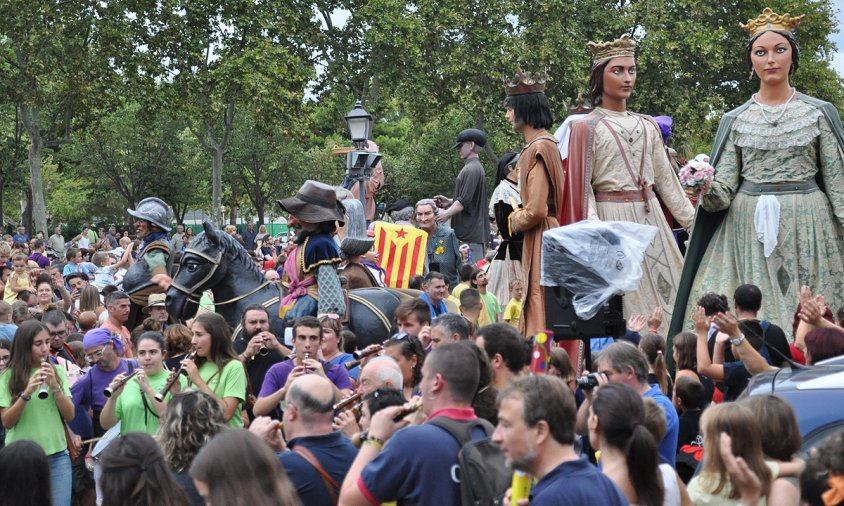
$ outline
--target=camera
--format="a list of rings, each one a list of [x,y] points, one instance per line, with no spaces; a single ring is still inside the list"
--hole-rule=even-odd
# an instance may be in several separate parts
[[[597,373],[591,373],[576,380],[576,386],[584,390],[590,390],[598,386],[598,380]]]

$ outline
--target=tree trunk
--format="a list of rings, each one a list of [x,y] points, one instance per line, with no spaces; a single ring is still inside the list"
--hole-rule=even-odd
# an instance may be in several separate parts
[[[212,213],[211,211],[212,220],[216,226],[221,226],[223,222],[222,212],[221,211],[222,181],[223,159],[223,148],[218,145],[211,149],[212,161]]]
[[[26,104],[21,104],[21,115],[30,140],[28,159],[30,172],[30,186],[32,194],[32,215],[36,230],[47,230],[45,197],[43,193],[42,174],[42,159],[43,139],[40,132],[39,112],[37,107],[31,108]]]
[[[256,209],[256,212],[258,220],[257,219],[258,223],[259,226],[263,224],[265,224],[265,206],[263,202],[263,199],[261,199],[260,203],[255,205]]]
[[[229,213],[229,223],[232,225],[236,225],[237,221],[237,214],[238,216],[237,207],[235,202],[232,203]]]
[[[0,175],[0,231],[4,228],[5,224],[4,203],[3,195],[5,190],[6,177]]]

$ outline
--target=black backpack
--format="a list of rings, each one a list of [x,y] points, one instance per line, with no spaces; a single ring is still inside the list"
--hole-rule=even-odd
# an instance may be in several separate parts
[[[461,447],[458,456],[459,477],[462,506],[487,506],[497,504],[511,483],[512,471],[506,464],[504,455],[498,446],[490,440],[494,429],[489,421],[479,418],[468,423],[441,416],[427,422],[448,431],[459,443]],[[483,429],[485,436],[474,440],[471,433],[476,426]]]

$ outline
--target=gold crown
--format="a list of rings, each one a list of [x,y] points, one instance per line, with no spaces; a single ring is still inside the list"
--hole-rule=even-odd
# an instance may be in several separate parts
[[[545,75],[538,73],[530,75],[518,70],[512,79],[505,78],[503,79],[505,91],[507,96],[519,95],[523,94],[544,92],[547,79]]]
[[[587,46],[593,55],[594,62],[597,63],[610,58],[621,57],[635,57],[635,52],[637,45],[636,41],[628,34],[624,34],[619,38],[610,42],[588,42]]]
[[[756,19],[749,19],[747,24],[738,23],[741,27],[753,36],[761,32],[771,30],[776,30],[793,32],[796,27],[801,23],[805,15],[793,17],[788,13],[781,15],[777,14],[770,8],[766,7]]]

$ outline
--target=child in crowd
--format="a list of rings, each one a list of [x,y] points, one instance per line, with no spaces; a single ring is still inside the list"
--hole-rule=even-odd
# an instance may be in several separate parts
[[[522,313],[524,288],[524,284],[522,280],[518,279],[514,279],[509,282],[510,300],[505,308],[503,317],[505,322],[517,328],[519,328]]]
[[[11,247],[5,242],[0,242],[0,265],[5,265],[11,267],[10,259],[11,257]]]
[[[66,258],[67,262],[64,267],[62,275],[66,278],[69,274],[78,272],[88,274],[90,274],[90,271],[81,265],[82,261],[82,252],[77,248],[69,248],[66,253]]]
[[[35,290],[31,285],[29,275],[27,271],[28,260],[25,254],[21,253],[16,253],[12,262],[14,270],[5,286],[3,301],[11,303],[18,300],[20,292],[28,291],[35,294]]]
[[[134,244],[130,243],[124,251],[121,259],[115,263],[115,260],[109,252],[97,252],[93,255],[92,262],[97,268],[94,274],[94,280],[92,284],[100,291],[106,286],[116,284],[117,274],[119,270],[124,268],[128,264],[131,257],[131,252]]]

